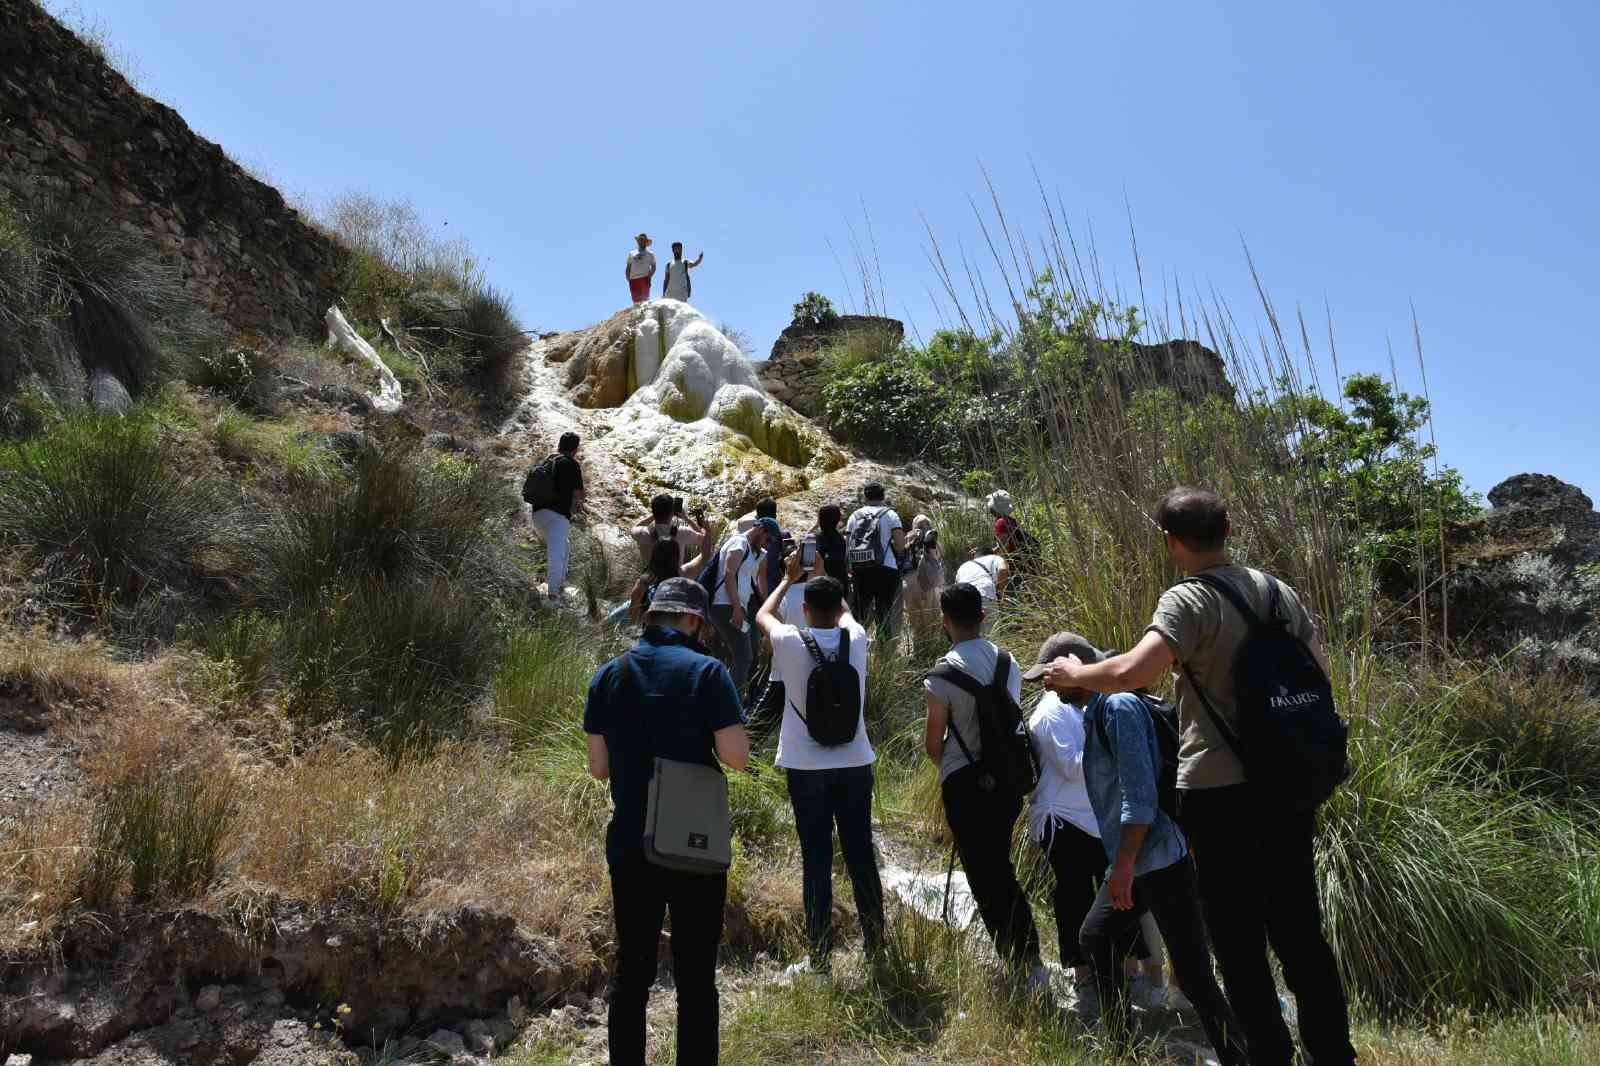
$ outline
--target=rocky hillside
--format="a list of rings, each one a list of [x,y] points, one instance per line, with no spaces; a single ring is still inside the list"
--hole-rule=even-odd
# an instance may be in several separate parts
[[[346,251],[287,206],[280,192],[241,169],[218,145],[197,135],[176,111],[139,93],[94,49],[50,16],[35,0],[0,0],[0,188],[25,201],[43,194],[65,198],[83,210],[103,215],[178,258],[193,293],[237,330],[260,335],[314,331],[335,294]]]

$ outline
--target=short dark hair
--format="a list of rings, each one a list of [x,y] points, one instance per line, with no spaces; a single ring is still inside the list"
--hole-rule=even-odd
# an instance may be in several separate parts
[[[965,581],[943,588],[940,597],[941,612],[955,625],[968,629],[980,626],[983,619],[983,603],[981,594],[975,586]]]
[[[834,504],[829,504],[819,508],[817,514],[817,521],[819,529],[825,531],[836,530],[843,517],[841,506]]]
[[[777,502],[774,498],[769,496],[761,499],[756,503],[754,512],[757,518],[766,517],[777,518]]]
[[[805,604],[814,614],[829,618],[836,618],[842,608],[844,600],[844,588],[841,582],[831,576],[822,576],[809,579],[805,584],[803,599]]]
[[[683,247],[683,242],[679,241],[675,241],[671,243],[671,247],[675,249]]]
[[[558,447],[559,452],[570,455],[576,452],[580,446],[581,438],[577,433],[568,431],[562,434],[559,440]]]
[[[863,488],[862,492],[864,500],[871,501],[880,501],[884,499],[886,494],[884,487],[881,483],[873,482],[869,482]]]
[[[1163,531],[1175,537],[1192,551],[1213,551],[1223,547],[1229,528],[1228,511],[1220,496],[1212,490],[1193,486],[1180,486],[1169,491],[1158,504],[1156,518]]]
[[[652,517],[658,522],[670,522],[674,515],[674,497],[668,494],[662,493],[652,497],[650,506]]]

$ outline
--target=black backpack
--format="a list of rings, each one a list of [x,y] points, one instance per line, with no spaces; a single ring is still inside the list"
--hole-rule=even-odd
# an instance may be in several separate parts
[[[1267,577],[1272,593],[1266,622],[1262,621],[1242,596],[1223,579],[1202,573],[1187,580],[1216,590],[1241,614],[1249,630],[1234,659],[1233,670],[1237,728],[1232,728],[1218,715],[1187,664],[1181,664],[1187,678],[1217,730],[1239,758],[1254,793],[1268,810],[1302,813],[1316,809],[1349,776],[1348,727],[1337,711],[1330,681],[1307,644],[1289,630],[1287,621],[1279,615],[1282,589],[1275,578]]]
[[[957,686],[974,698],[982,757],[976,759],[951,718],[949,729],[970,764],[979,767],[981,787],[986,791],[1020,797],[1032,792],[1039,780],[1039,760],[1027,722],[1027,716],[1009,691],[1008,684],[1013,660],[1005,649],[999,649],[993,680],[985,685],[949,662],[942,662],[930,673]]]
[[[852,568],[860,566],[883,565],[885,556],[883,540],[879,532],[882,519],[890,508],[882,505],[871,518],[858,524],[849,534],[847,548],[847,558]]]
[[[799,629],[799,635],[815,664],[806,682],[807,714],[801,715],[796,705],[795,710],[814,741],[827,748],[850,743],[857,734],[862,713],[861,698],[861,676],[849,660],[850,632],[841,625],[837,655],[833,660],[826,659],[809,628]]]
[[[708,595],[708,603],[714,605],[717,592],[717,586],[722,578],[721,568],[723,551],[731,536],[719,540],[714,550],[711,558],[702,568],[696,578],[697,583],[701,585]]]
[[[1178,797],[1177,777],[1181,739],[1181,730],[1176,705],[1143,692],[1136,692],[1144,706],[1156,736],[1160,763],[1156,768],[1159,807],[1173,819],[1177,817]],[[1102,713],[1095,721],[1099,743],[1109,751],[1111,746]]]
[[[522,497],[535,511],[552,507],[556,496],[556,471],[559,454],[546,457],[532,468],[526,476],[522,491]]]

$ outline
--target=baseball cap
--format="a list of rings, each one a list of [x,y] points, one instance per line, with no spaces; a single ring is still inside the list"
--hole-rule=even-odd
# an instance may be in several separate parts
[[[1070,655],[1075,655],[1085,664],[1099,662],[1103,657],[1102,652],[1081,635],[1062,630],[1043,641],[1036,663],[1023,672],[1022,678],[1030,682],[1040,679],[1054,660]]]
[[[661,582],[658,586],[648,608],[649,613],[678,614],[693,614],[703,619],[707,617],[707,593],[699,583],[685,577],[673,577]]]
[[[774,518],[768,517],[757,519],[752,528],[759,528],[765,531],[770,537],[781,539],[782,535],[781,529],[778,523]]]

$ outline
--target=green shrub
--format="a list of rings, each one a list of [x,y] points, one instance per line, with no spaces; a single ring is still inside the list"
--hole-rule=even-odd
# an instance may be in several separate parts
[[[558,722],[581,719],[588,683],[599,663],[593,637],[553,618],[514,631],[507,637],[494,684],[494,715],[524,743],[534,743]]]
[[[509,297],[487,285],[475,287],[464,300],[464,321],[458,341],[462,352],[461,361],[465,375],[489,400],[504,405],[520,397],[520,380],[517,372],[522,366],[522,356],[527,346],[527,339],[513,313]]]
[[[472,712],[486,690],[498,657],[499,641],[483,602],[444,578],[393,579],[367,578],[330,586],[294,603],[284,621],[278,654],[283,707],[291,715],[314,722],[340,720],[355,724],[379,747],[392,755],[428,746],[445,737],[462,735],[473,730]]]
[[[84,372],[107,371],[137,395],[151,389],[217,341],[218,329],[184,285],[177,264],[147,239],[127,232],[107,217],[61,198],[41,197],[24,205],[0,201],[0,303],[8,309],[0,315],[0,388],[12,388],[22,373],[35,373],[54,386],[78,386]]]
[[[187,378],[191,384],[215,390],[241,408],[259,414],[271,414],[276,411],[280,372],[277,359],[271,352],[249,347],[236,347],[198,355],[193,361]]]
[[[277,513],[268,516],[258,576],[263,597],[281,603],[317,598],[322,590],[364,578],[399,579],[443,574],[463,580],[481,578],[499,541],[497,523],[506,517],[510,506],[503,487],[482,467],[427,451],[417,442],[396,435],[384,441],[364,436],[347,469],[328,474],[310,473],[299,477]]]
[[[831,325],[837,321],[838,315],[831,301],[824,295],[814,292],[808,292],[793,307],[791,327],[795,328],[814,329],[824,328]]]
[[[203,892],[216,878],[221,863],[223,846],[237,817],[237,791],[231,775],[223,769],[190,765],[177,769],[150,765],[113,785],[97,806],[93,826],[93,853],[85,869],[81,895],[91,907],[111,901],[126,885],[137,898],[189,899]]]
[[[151,584],[178,585],[199,572],[214,553],[233,544],[238,528],[235,512],[218,487],[179,453],[175,443],[142,411],[128,417],[85,412],[0,455],[0,463],[9,468],[0,485],[0,537],[25,546],[39,559],[52,559],[52,569],[71,587],[75,606],[94,608],[111,601],[132,602]]]
[[[1398,702],[1355,720],[1352,757],[1357,772],[1325,808],[1316,850],[1326,926],[1352,999],[1382,1018],[1461,1008],[1499,1010],[1560,997],[1575,969],[1594,964],[1589,869],[1597,840],[1562,811],[1510,781],[1485,776],[1467,755],[1441,743],[1418,743],[1414,705]]]

